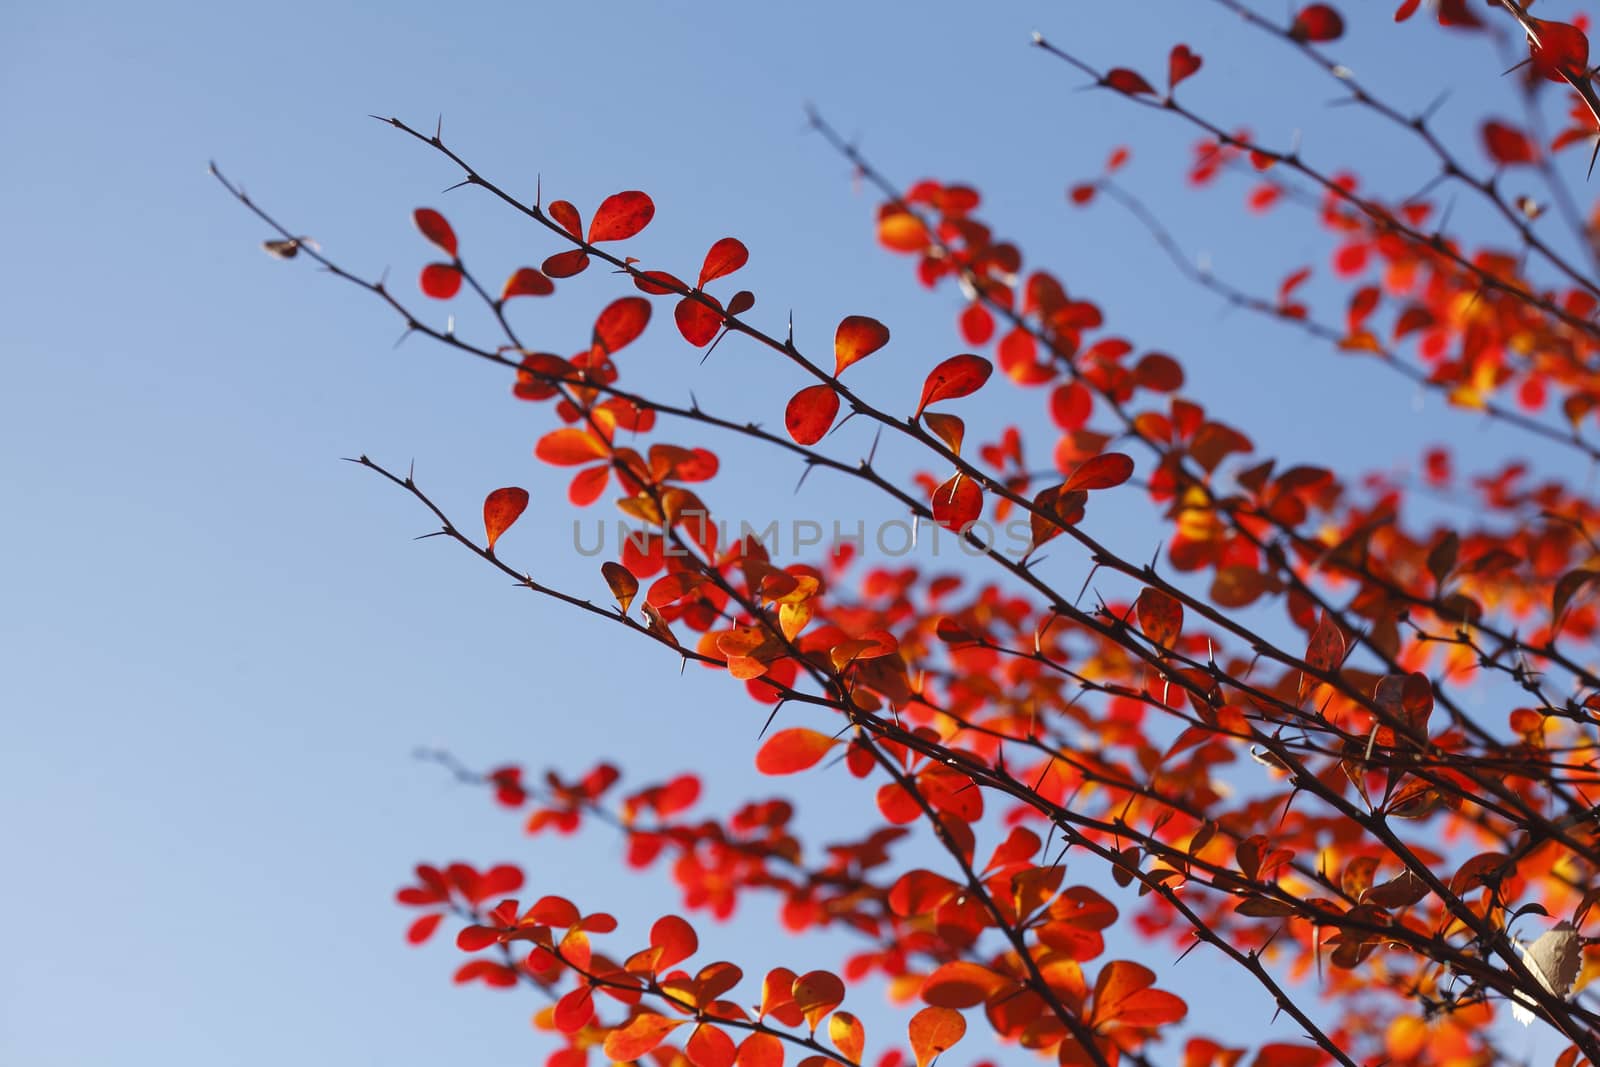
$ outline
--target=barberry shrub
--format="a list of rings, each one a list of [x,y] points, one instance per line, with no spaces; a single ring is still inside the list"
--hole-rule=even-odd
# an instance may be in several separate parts
[[[1331,360],[1377,361],[1395,390],[1432,393],[1454,408],[1446,432],[1490,420],[1519,436],[1527,456],[1472,475],[1447,444],[1378,471],[1335,470],[1324,456],[1274,458],[1189,392],[1181,358],[1141,346],[1139,322],[1108,323],[1089,281],[1061,279],[988,225],[975,187],[936,179],[897,186],[817,114],[811,124],[879,197],[876,241],[960,305],[948,357],[902,357],[899,390],[862,389],[850,368],[895,345],[890,326],[864,309],[837,322],[831,353],[806,347],[735,278],[752,253],[732,235],[669,270],[628,254],[657,209],[645,191],[557,200],[500,185],[439,136],[384,120],[460,170],[461,185],[549,241],[539,264],[480,266],[441,212],[419,207],[412,220],[435,259],[420,270],[420,292],[357,276],[221,179],[275,233],[268,251],[314,261],[399,314],[408,332],[500,369],[513,397],[548,413],[536,459],[572,471],[566,507],[615,504],[634,530],[603,563],[516,560],[514,526],[532,501],[525,487],[488,488],[478,515],[451,515],[409,475],[363,455],[358,462],[416,499],[447,537],[551,606],[618,627],[618,655],[652,644],[731,678],[726,693],[766,726],[748,756],[799,794],[846,774],[876,790],[844,841],[803,841],[790,800],[756,798],[719,818],[695,813],[707,767],[641,787],[613,766],[450,768],[523,816],[529,834],[620,834],[629,868],[669,867],[687,914],[724,921],[750,896],[774,902],[789,931],[832,930],[855,945],[835,967],[797,973],[777,960],[708,958],[683,913],[631,930],[514,866],[423,865],[400,893],[415,944],[446,930],[464,955],[454,981],[532,991],[552,1067],[611,1061],[714,1067],[917,1062],[1027,1052],[1065,1064],[1506,1063],[1507,1020],[1538,1022],[1562,1036],[1562,1067],[1600,1061],[1600,1018],[1579,995],[1598,969],[1600,688],[1600,511],[1589,488],[1540,471],[1600,459],[1600,217],[1578,202],[1600,135],[1584,22],[1541,19],[1512,0],[1358,5],[1361,16],[1516,42],[1520,63],[1502,84],[1526,119],[1484,118],[1478,144],[1452,144],[1431,121],[1380,98],[1338,61],[1347,13],[1318,2],[1280,16],[1235,0],[1212,0],[1240,17],[1239,34],[1326,72],[1331,92],[1369,123],[1396,128],[1431,159],[1434,181],[1400,200],[1187,104],[1186,84],[1223,73],[1181,42],[1161,72],[1106,65],[1038,35],[1034,47],[1093,93],[1084,106],[1153,109],[1198,141],[1186,179],[1300,241],[1331,236],[1327,268],[1291,267],[1274,291],[1257,292],[1191,263],[1157,210],[1123,184],[1131,152],[1118,147],[1097,176],[1066,182],[1060,210],[1118,210],[1174,257],[1174,278],[1325,345]],[[718,451],[729,447],[859,486],[970,553],[956,571],[875,560],[861,541],[791,560],[756,532],[719,525]],[[806,383],[726,410],[636,391],[625,372],[647,328],[686,377],[724,342]],[[586,270],[610,275],[588,338],[524,340],[516,304],[559,297]],[[1203,981],[1292,1022],[1298,1039],[1261,1039],[1228,1018],[1191,1016],[1175,961],[1194,951]],[[962,402],[986,389],[1048,415],[1048,441],[1005,427],[969,441]],[[1091,536],[1085,513],[1116,505],[1162,528],[1156,558]],[[477,303],[497,334],[478,337],[433,323],[426,300]],[[1066,586],[1044,548],[1088,566],[1093,584]],[[885,981],[892,1008],[845,1001],[865,981]],[[851,419],[873,431],[863,450],[832,431]],[[909,471],[877,456],[882,441],[920,458]],[[861,1014],[903,1022],[869,1042]],[[1463,79],[1499,78],[1490,58]]]

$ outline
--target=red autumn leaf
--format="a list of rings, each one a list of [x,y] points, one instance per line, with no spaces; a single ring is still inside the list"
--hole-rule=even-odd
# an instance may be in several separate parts
[[[618,298],[607,306],[596,319],[592,335],[592,343],[600,348],[608,355],[613,355],[639,337],[648,324],[652,311],[650,303],[641,296]]]
[[[806,728],[795,727],[779,731],[766,741],[758,752],[756,759],[757,768],[762,774],[783,775],[797,773],[813,766],[822,759],[833,746],[839,743],[837,739]]]
[[[662,971],[672,968],[693,954],[698,948],[698,937],[692,925],[677,915],[667,915],[658,920],[652,927],[650,934],[650,944],[657,952],[654,962],[655,970]]]
[[[408,928],[406,936],[408,943],[415,945],[422,944],[431,938],[444,918],[443,913],[433,913],[419,918]]]
[[[1155,90],[1139,73],[1126,68],[1113,68],[1104,74],[1103,83],[1117,91],[1126,94],[1154,94]]]
[[[963,959],[944,963],[925,980],[921,992],[923,1000],[931,1005],[957,1009],[971,1008],[986,1002],[990,996],[1010,985],[1007,979],[983,966]]]
[[[492,928],[480,925],[470,925],[465,927],[458,932],[456,943],[461,950],[470,952],[478,951],[495,944],[499,942],[499,932]]]
[[[1050,404],[1051,419],[1062,429],[1071,432],[1083,428],[1092,412],[1093,398],[1088,388],[1078,382],[1068,382],[1058,387],[1052,394]]]
[[[733,1067],[737,1051],[734,1041],[722,1029],[709,1023],[700,1023],[685,1044],[685,1056],[693,1067]]]
[[[655,270],[642,272],[633,277],[635,288],[649,295],[663,295],[671,293],[680,293],[688,288],[681,280],[668,272]]]
[[[993,372],[993,365],[985,358],[972,354],[965,354],[952,357],[939,364],[926,378],[916,414],[919,418],[928,405],[947,399],[955,399],[971,395],[985,384]]]
[[[1252,1067],[1320,1067],[1330,1059],[1322,1049],[1308,1045],[1283,1043],[1268,1043],[1261,1046],[1251,1063]]]
[[[709,581],[704,575],[692,572],[681,571],[664,576],[652,584],[646,595],[646,603],[653,607],[659,609],[693,594]]]
[[[1296,16],[1288,34],[1296,41],[1323,43],[1335,40],[1342,36],[1344,31],[1344,20],[1337,10],[1325,3],[1314,3],[1301,10]]]
[[[1324,673],[1330,672],[1338,668],[1345,658],[1346,640],[1337,623],[1324,615],[1320,620],[1307,647],[1305,661],[1313,668]]]
[[[783,1067],[785,1051],[782,1041],[771,1033],[755,1032],[745,1037],[738,1047],[735,1061],[738,1067]]]
[[[966,1021],[959,1011],[946,1007],[930,1006],[922,1009],[913,1016],[908,1025],[908,1037],[915,1056],[917,1067],[926,1067],[932,1060],[958,1043],[966,1033]]]
[[[1077,466],[1062,485],[1062,492],[1070,492],[1078,490],[1098,490],[1111,488],[1126,482],[1134,473],[1134,462],[1126,454],[1111,452],[1096,456]]]
[[[444,300],[453,298],[460,290],[463,279],[461,271],[452,264],[440,263],[432,263],[423,268],[419,279],[421,291],[429,297]]]
[[[958,473],[935,489],[932,496],[931,508],[935,522],[947,529],[958,532],[975,522],[981,516],[983,504],[983,490],[973,479]]]
[[[606,1037],[603,1046],[604,1054],[611,1060],[624,1062],[640,1059],[654,1050],[669,1033],[688,1020],[684,1019],[673,1019],[647,1012],[635,1016],[624,1026],[614,1030]]]
[[[912,917],[931,914],[947,901],[960,893],[960,885],[941,875],[924,869],[912,869],[898,878],[888,894],[887,902],[892,913],[904,917]]]
[[[889,330],[880,322],[867,316],[851,315],[841,321],[836,331],[835,343],[836,363],[835,378],[849,366],[870,355],[885,346],[890,338]]]
[[[740,290],[730,299],[727,306],[727,313],[731,316],[741,315],[755,306],[755,297],[753,293],[747,290]]]
[[[1202,65],[1202,58],[1191,50],[1186,44],[1177,44],[1169,53],[1169,92],[1175,89],[1177,85],[1200,70]]]
[[[586,507],[596,501],[604,491],[609,481],[611,469],[608,465],[601,465],[578,472],[570,482],[567,496],[570,503],[578,507]]]
[[[748,262],[749,254],[747,248],[741,241],[732,237],[725,237],[714,243],[706,254],[696,287],[703,288],[708,282],[731,274],[742,268]]]
[[[1128,961],[1113,961],[1101,969],[1094,990],[1094,1004],[1090,1022],[1097,1027],[1112,1023],[1133,1027],[1155,1027],[1178,1021],[1187,1014],[1187,1004],[1176,995],[1152,988],[1155,978],[1154,973],[1142,965]]]
[[[715,306],[708,306],[706,302],[717,306],[715,298],[703,295],[697,298],[684,297],[675,307],[674,318],[683,338],[696,347],[705,347],[715,338],[723,323],[722,316]]]
[[[821,440],[831,428],[840,406],[840,400],[833,387],[827,384],[819,384],[799,390],[789,401],[785,413],[785,426],[791,437],[799,444],[809,446]]]
[[[1403,22],[1410,18],[1416,11],[1420,5],[1421,0],[1404,0],[1396,10],[1393,17],[1395,22]]]
[[[1535,71],[1548,80],[1557,82],[1576,81],[1582,83],[1587,79],[1589,43],[1584,32],[1577,27],[1569,24],[1544,20],[1532,19],[1537,35],[1537,42],[1530,41],[1530,55]]]
[[[591,221],[588,240],[591,244],[607,241],[621,240],[634,236],[645,228],[654,216],[655,208],[652,199],[642,191],[633,190],[619,193],[606,198],[600,205]]]
[[[437,211],[427,208],[419,208],[414,211],[413,218],[415,225],[425,238],[453,258],[458,255],[458,245],[456,235],[447,220]]]
[[[573,204],[564,200],[556,200],[549,205],[548,214],[569,234],[576,239],[582,240],[582,230],[581,217]]]
[[[1182,629],[1183,607],[1174,597],[1153,587],[1142,590],[1135,604],[1141,630],[1156,644],[1165,648],[1171,648]]]
[[[551,280],[537,269],[525,267],[517,270],[507,279],[500,298],[503,301],[516,296],[544,296],[552,294],[555,288]]]
[[[544,274],[553,279],[560,279],[575,276],[586,269],[590,261],[586,252],[581,249],[574,249],[548,257],[540,266]]]
[[[593,989],[585,985],[580,985],[572,989],[560,998],[553,1010],[553,1020],[560,1033],[573,1034],[583,1029],[594,1015]]]
[[[632,601],[639,589],[638,579],[622,564],[615,562],[606,562],[602,567],[602,574],[619,606],[622,613],[627,614]]]
[[[483,508],[488,548],[492,552],[498,539],[520,516],[529,504],[528,490],[517,487],[507,487],[495,490],[487,496]]]
[[[1537,154],[1532,142],[1524,133],[1515,127],[1497,120],[1489,120],[1483,125],[1482,134],[1487,152],[1496,163],[1503,165],[1531,164],[1536,161]]]

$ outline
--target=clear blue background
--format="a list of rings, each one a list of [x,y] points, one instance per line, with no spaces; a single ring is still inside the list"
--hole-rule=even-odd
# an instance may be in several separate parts
[[[1304,128],[1307,156],[1330,168],[1353,162],[1393,196],[1416,189],[1432,172],[1424,156],[1353,109],[1324,109],[1332,85],[1284,48],[1203,3],[509,4],[12,4],[0,12],[5,257],[0,257],[0,471],[8,502],[0,532],[0,706],[3,710],[0,1062],[18,1064],[532,1063],[548,1047],[520,1022],[534,1002],[449,986],[454,948],[407,949],[391,894],[417,860],[522,861],[533,885],[641,922],[678,905],[666,878],[621,874],[615,837],[529,842],[477,792],[410,758],[417,745],[444,745],[475,766],[510,760],[577,770],[611,757],[640,785],[695,766],[710,774],[709,811],[773,789],[748,770],[761,714],[727,683],[521,593],[442,541],[411,542],[430,526],[411,500],[338,458],[362,452],[404,466],[469,525],[486,489],[523,483],[540,502],[505,541],[507,554],[565,588],[603,597],[593,561],[573,557],[562,475],[530,458],[551,413],[506,399],[502,378],[418,340],[392,350],[399,322],[355,290],[256,250],[267,233],[204,174],[208,158],[349,268],[408,280],[429,255],[408,220],[419,203],[446,209],[470,258],[492,279],[557,247],[472,190],[441,194],[458,176],[429,150],[365,117],[379,111],[428,127],[442,113],[446,140],[507,187],[593,204],[617,188],[649,189],[660,215],[631,251],[688,276],[711,240],[736,233],[754,252],[738,282],[760,296],[754,319],[777,330],[792,306],[803,348],[822,353],[841,314],[870,311],[892,325],[895,343],[855,374],[869,394],[909,409],[924,369],[956,350],[954,291],[927,296],[870,235],[874,200],[801,120],[806,100],[851,132],[892,176],[976,180],[993,222],[1141,344],[1179,355],[1199,396],[1252,432],[1265,453],[1352,469],[1410,465],[1424,443],[1452,432],[1486,463],[1526,444],[1422,401],[1371,364],[1329,353],[1272,324],[1219,313],[1214,299],[1181,281],[1132,221],[1110,205],[1071,211],[1062,194],[1123,141],[1136,146],[1130,179],[1223,274],[1265,292],[1300,263],[1327,264],[1328,244],[1299,213],[1240,225],[1242,190],[1183,192],[1192,132],[1098,93],[1027,43],[1035,27],[1102,66],[1131,64],[1161,82],[1169,45],[1185,40],[1208,59],[1186,99],[1279,145]],[[1486,99],[1513,118],[1491,49],[1381,15],[1357,25],[1339,53],[1377,88],[1413,109],[1454,83],[1444,127],[1466,139]],[[623,358],[631,382],[775,424],[798,375],[732,341],[702,370],[661,319]],[[774,474],[736,448],[708,497],[739,515],[893,516],[836,480],[790,495],[798,467]],[[575,352],[616,284],[597,270],[551,302],[524,301],[517,323],[539,347]],[[844,942],[783,939],[754,908],[741,929],[707,937],[751,966],[828,964]],[[851,838],[871,828],[840,773],[786,783],[823,839]],[[998,382],[964,409],[977,441],[1012,420],[1043,430],[1042,397]],[[1263,1032],[1272,1007],[1248,988],[1206,1027],[1250,1041]],[[1205,1006],[1208,959],[1164,980]],[[1064,552],[1054,574],[1075,589],[1086,565]],[[834,443],[859,456],[869,439],[854,426]],[[1119,535],[1115,509],[1094,519],[1109,540]],[[1048,437],[1034,436],[1033,464],[1048,466]]]

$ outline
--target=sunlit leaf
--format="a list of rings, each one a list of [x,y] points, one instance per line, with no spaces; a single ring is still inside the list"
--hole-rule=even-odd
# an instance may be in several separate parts
[[[880,322],[867,316],[851,315],[841,321],[836,331],[835,344],[836,364],[835,377],[851,365],[879,350],[886,345],[890,337],[889,330]]]
[[[648,195],[640,190],[622,192],[608,197],[602,202],[591,221],[588,240],[591,244],[625,239],[634,236],[646,227],[655,213],[654,203]]]
[[[748,250],[742,242],[732,237],[725,237],[714,243],[706,254],[697,283],[697,288],[703,288],[708,282],[731,274],[742,268],[748,261],[749,255]]]
[[[483,510],[488,549],[492,552],[498,539],[523,513],[529,502],[528,490],[517,487],[506,487],[492,491],[485,500]]]
[[[918,1067],[925,1067],[941,1054],[951,1048],[961,1040],[966,1031],[966,1021],[959,1011],[946,1007],[930,1006],[919,1010],[908,1023],[908,1036]]]
[[[786,775],[800,772],[817,764],[839,740],[803,727],[796,727],[778,731],[763,744],[756,757],[756,767],[761,773],[771,775]]]
[[[972,354],[963,354],[946,359],[931,371],[925,381],[916,413],[919,418],[928,405],[944,400],[965,397],[977,391],[986,383],[993,371],[993,365],[985,358]]]
[[[824,437],[832,426],[840,406],[840,400],[834,388],[828,384],[820,384],[800,389],[788,402],[785,413],[785,425],[789,434],[797,443],[808,446],[816,443]]]
[[[555,288],[551,280],[537,269],[525,267],[517,270],[508,278],[503,288],[501,296],[502,301],[518,296],[543,296],[552,294]]]

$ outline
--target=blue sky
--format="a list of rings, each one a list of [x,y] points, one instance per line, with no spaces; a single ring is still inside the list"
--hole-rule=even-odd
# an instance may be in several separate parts
[[[1447,431],[1488,462],[1524,445],[1388,386],[1381,370],[1330,354],[1189,289],[1117,210],[1069,211],[1062,192],[1125,140],[1137,150],[1130,178],[1223,273],[1265,291],[1301,262],[1326,263],[1326,242],[1299,222],[1238,224],[1239,193],[1185,193],[1178,175],[1192,136],[1098,93],[1026,43],[1036,27],[1102,65],[1133,64],[1158,81],[1169,45],[1183,39],[1208,58],[1187,99],[1280,144],[1306,125],[1308,156],[1362,162],[1391,193],[1416,188],[1429,171],[1402,143],[1360,139],[1361,115],[1322,107],[1330,88],[1280,46],[1195,3],[840,4],[280,4],[12,5],[0,13],[9,56],[0,70],[0,186],[7,208],[0,345],[11,380],[0,394],[0,472],[14,506],[1,528],[0,699],[6,722],[0,793],[10,874],[0,887],[0,1061],[42,1067],[88,1063],[531,1062],[544,1049],[521,1021],[533,1004],[447,985],[454,949],[407,950],[391,895],[416,860],[516,860],[536,872],[534,885],[641,922],[677,905],[665,880],[622,875],[614,839],[529,843],[479,795],[409,757],[418,745],[444,745],[469,762],[581,768],[610,757],[642,784],[701,764],[713,768],[710,810],[773,788],[748,770],[760,717],[725,681],[616,640],[611,629],[531,601],[443,542],[410,540],[429,528],[412,501],[338,458],[363,452],[403,466],[463,517],[495,486],[520,483],[550,501],[564,478],[530,457],[550,412],[508,400],[498,377],[416,341],[392,349],[399,323],[354,290],[257,251],[267,233],[208,179],[209,159],[351,269],[408,277],[429,257],[408,216],[418,204],[442,208],[491,277],[556,249],[472,192],[440,193],[456,176],[426,149],[365,117],[375,111],[428,127],[441,114],[447,141],[507,186],[592,205],[618,188],[650,190],[660,211],[637,252],[688,275],[711,240],[734,233],[753,250],[740,284],[758,293],[757,320],[777,326],[792,306],[802,347],[822,349],[840,315],[871,312],[894,328],[893,348],[860,370],[858,385],[889,397],[957,347],[954,293],[927,295],[870,238],[873,201],[801,120],[811,101],[895,176],[974,180],[989,194],[989,217],[1129,333],[1184,360],[1197,393],[1252,430],[1264,451],[1349,469],[1404,461]],[[631,354],[634,380],[776,421],[797,379],[752,349],[726,344],[702,371],[661,320]],[[1382,19],[1357,27],[1342,55],[1377,87],[1420,108],[1458,63],[1498,73],[1486,50]],[[837,483],[792,496],[793,478],[733,455],[712,496],[756,513],[880,513]],[[568,588],[602,596],[593,561],[572,557],[569,512],[538,505],[504,543]],[[600,275],[520,313],[523,330],[558,351],[576,349],[614,286]],[[787,785],[826,837],[858,832],[848,792],[815,780]],[[708,935],[711,945],[761,945],[766,963],[828,963],[833,946],[745,929]],[[1042,399],[998,382],[969,410],[990,431],[1013,419],[1040,426]],[[1489,72],[1443,113],[1456,132],[1501,88]],[[1060,559],[1064,584],[1085,565]]]

